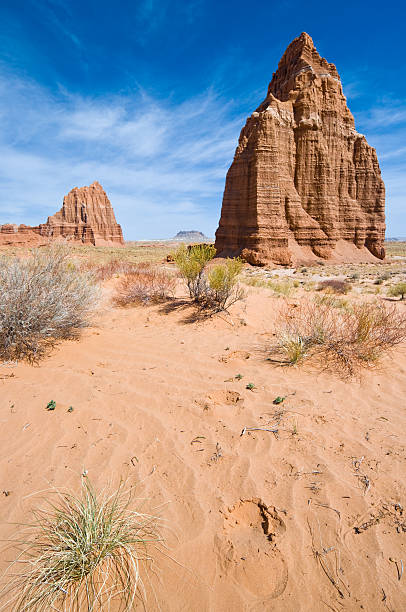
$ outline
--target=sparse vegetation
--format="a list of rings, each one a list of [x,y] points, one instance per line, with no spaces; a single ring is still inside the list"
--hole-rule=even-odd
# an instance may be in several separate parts
[[[389,288],[388,293],[390,296],[395,297],[400,297],[401,301],[402,299],[403,301],[406,294],[406,282],[401,282]]]
[[[120,306],[126,306],[132,304],[143,304],[154,303],[165,300],[173,296],[176,284],[176,277],[165,270],[155,265],[146,263],[142,263],[132,266],[132,270],[121,279],[114,298],[115,303]]]
[[[207,269],[207,264],[214,258],[215,250],[212,245],[203,244],[186,247],[183,243],[173,255],[174,260],[182,277],[186,281],[191,299],[201,307],[217,312],[227,310],[231,305],[245,297],[245,292],[238,285],[238,279],[244,263],[238,258],[234,259],[227,259]]]
[[[6,575],[8,580],[0,593],[1,601],[5,601],[0,610],[47,612],[51,610],[85,610],[94,612],[98,610],[109,610],[112,603],[115,610],[127,611],[133,610],[136,597],[143,595],[140,565],[150,560],[150,546],[154,547],[160,540],[156,518],[130,509],[132,490],[126,491],[122,484],[111,496],[106,493],[97,494],[87,479],[83,478],[81,495],[77,496],[66,493],[58,493],[56,501],[47,503],[46,509],[34,511],[33,523],[23,528],[13,545],[18,549],[17,559],[10,566]]]
[[[346,294],[351,290],[351,286],[348,282],[344,280],[334,279],[327,279],[320,282],[318,286],[318,290],[325,290],[332,293],[341,294]]]
[[[288,296],[292,293],[293,289],[301,285],[298,281],[286,280],[277,280],[265,279],[261,277],[251,277],[249,278],[245,278],[244,281],[247,285],[257,287],[261,287],[271,289],[275,294],[279,295]]]
[[[102,281],[111,280],[111,278],[125,274],[129,274],[135,270],[140,264],[134,263],[129,261],[117,259],[113,259],[100,265],[95,265],[88,261],[83,267],[83,269],[92,273],[97,281]]]
[[[241,272],[243,265],[242,260],[238,259],[228,259],[224,262],[216,265],[211,268],[208,273],[208,290],[206,293],[206,298],[210,307],[217,311],[227,310],[231,305],[244,298],[245,294],[244,290],[237,285],[238,281],[238,277]]]
[[[190,298],[197,302],[201,302],[206,294],[207,284],[204,272],[206,266],[213,258],[216,252],[214,246],[204,244],[187,247],[184,243],[174,253],[174,260],[182,277],[186,282],[189,290]]]
[[[25,358],[32,361],[39,359],[50,346],[60,339],[76,338],[83,327],[89,325],[91,313],[97,304],[98,290],[89,274],[79,272],[69,263],[68,256],[70,251],[66,245],[56,245],[46,249],[34,250],[28,258],[0,258],[0,359],[7,360]]]
[[[406,339],[406,317],[393,306],[389,307],[377,302],[354,303],[349,309],[337,308],[327,303],[314,303],[306,301],[294,309],[286,309],[282,311],[278,334],[280,346],[288,364],[296,364],[309,356],[318,356],[324,365],[333,364],[338,371],[351,376],[358,367],[376,364],[383,353],[398,345]]]

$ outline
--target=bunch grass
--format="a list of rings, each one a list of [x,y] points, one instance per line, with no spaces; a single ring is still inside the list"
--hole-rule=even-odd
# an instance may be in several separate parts
[[[67,493],[58,493],[56,502],[48,501],[46,509],[34,511],[34,522],[23,529],[22,537],[14,543],[18,550],[18,556],[6,572],[7,581],[0,594],[0,601],[5,601],[0,609],[15,612],[31,611],[40,612],[55,610],[66,612],[93,611],[109,611],[113,605],[115,610],[126,611],[133,609],[137,597],[143,598],[144,591],[140,573],[141,565],[151,561],[151,547],[155,547],[161,540],[157,527],[158,518],[131,510],[132,490],[127,490],[122,482],[112,495],[105,492],[97,494],[87,478],[83,478],[81,493],[77,496]]]

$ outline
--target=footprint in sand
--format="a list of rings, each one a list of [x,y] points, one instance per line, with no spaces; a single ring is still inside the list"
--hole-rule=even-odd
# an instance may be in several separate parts
[[[225,363],[227,363],[235,359],[237,359],[246,360],[250,358],[250,353],[246,351],[237,350],[231,352],[226,355],[223,355],[219,357],[219,361]]]
[[[204,399],[196,400],[196,403],[204,409],[202,410],[207,410],[219,407],[220,406],[234,406],[238,404],[240,406],[244,403],[244,399],[238,392],[230,390],[222,390],[218,391],[215,391],[206,396]]]
[[[237,584],[245,589],[255,597],[257,603],[262,602],[279,597],[285,590],[288,578],[288,570],[283,556],[275,544],[286,530],[285,524],[275,509],[269,507],[258,498],[247,500],[241,500],[224,513],[225,519],[224,524],[225,536],[219,544],[220,561],[224,579],[232,577]]]

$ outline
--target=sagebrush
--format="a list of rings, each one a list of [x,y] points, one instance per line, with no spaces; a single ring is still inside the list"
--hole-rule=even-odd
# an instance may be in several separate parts
[[[122,483],[111,495],[106,491],[98,494],[87,479],[83,477],[81,494],[77,495],[58,492],[55,501],[48,501],[44,509],[33,511],[33,523],[21,527],[16,539],[9,545],[17,551],[16,560],[11,564],[3,577],[3,586],[0,592],[1,610],[17,612],[48,612],[52,610],[84,612],[107,611],[113,606],[116,611],[134,610],[136,597],[145,598],[139,567],[151,561],[151,550],[161,541],[157,518],[131,509],[132,501],[132,489],[126,490]]]
[[[89,325],[91,312],[95,309],[98,299],[98,290],[91,275],[78,271],[74,265],[69,262],[69,248],[64,245],[57,245],[48,248],[35,250],[26,258],[0,259],[0,359],[7,360],[24,358],[35,360],[41,357],[49,346],[61,339],[77,337],[81,329]]]
[[[327,302],[315,302],[305,301],[293,308],[286,307],[282,309],[278,324],[277,334],[280,348],[283,352],[288,363],[295,364],[306,357],[317,356],[324,366],[332,366],[340,374],[353,375],[360,366],[375,365],[383,354],[406,340],[406,317],[394,305],[388,306],[380,302],[371,302],[355,303],[343,308]]]

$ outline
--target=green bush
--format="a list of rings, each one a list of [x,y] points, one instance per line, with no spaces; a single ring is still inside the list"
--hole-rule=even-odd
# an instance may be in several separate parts
[[[397,297],[400,296],[400,299],[403,300],[406,293],[406,282],[401,282],[389,288],[388,294],[393,297]]]
[[[174,254],[174,260],[182,277],[186,281],[189,291],[190,297],[198,303],[206,293],[206,280],[203,273],[207,264],[215,255],[216,251],[213,245],[201,244],[188,247],[182,243]]]
[[[228,259],[224,262],[212,267],[208,273],[208,285],[207,298],[213,308],[217,311],[226,310],[237,301],[244,298],[245,294],[243,289],[237,287],[238,277],[242,270],[243,266],[243,262],[238,259]]]

